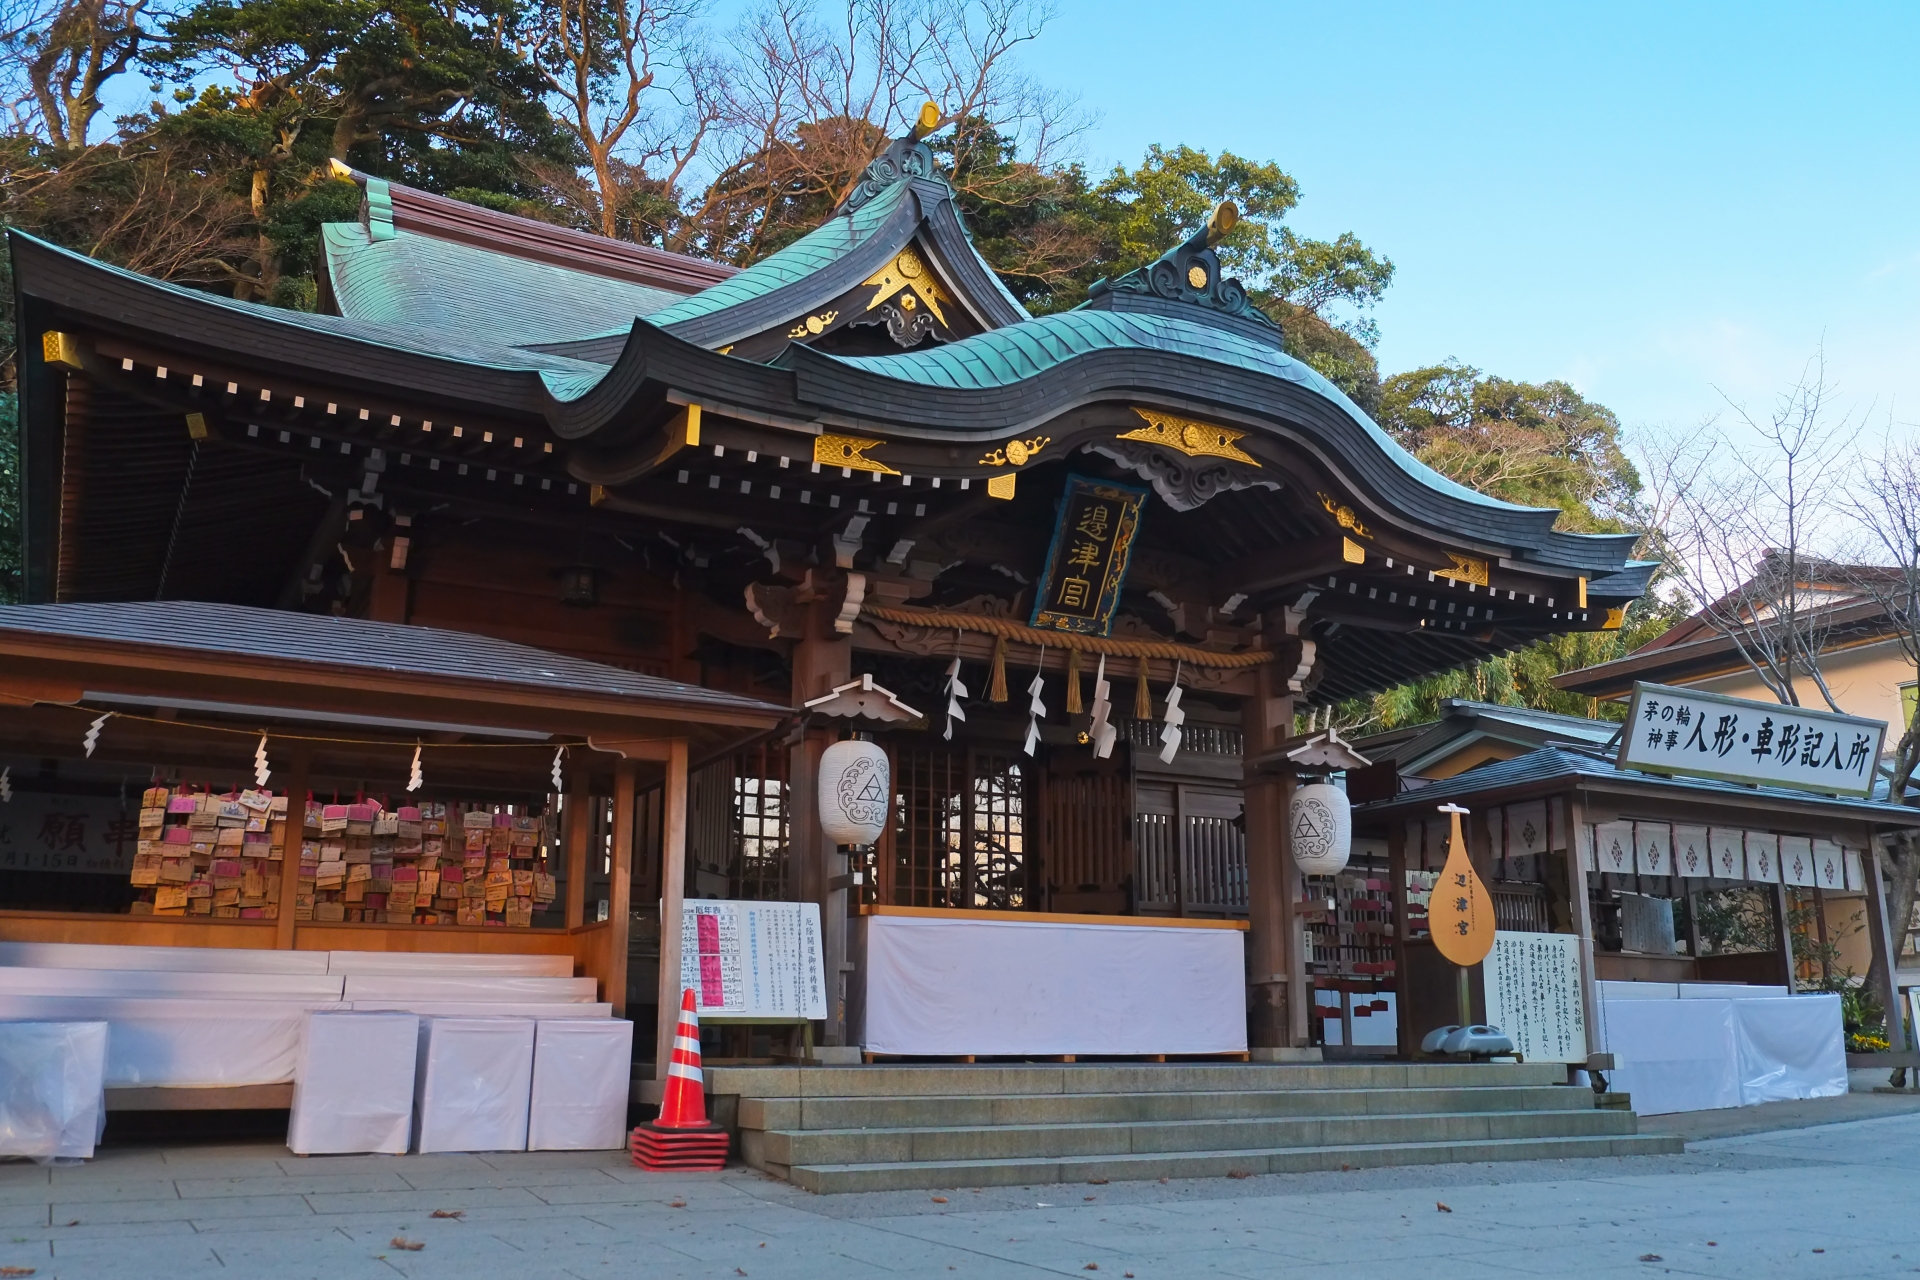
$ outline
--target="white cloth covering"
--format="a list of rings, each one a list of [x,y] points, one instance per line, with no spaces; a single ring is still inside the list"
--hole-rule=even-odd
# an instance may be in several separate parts
[[[183,947],[0,941],[0,965],[13,967],[239,973],[261,975],[271,974],[324,975],[328,970],[327,953],[256,948]]]
[[[535,1022],[524,1018],[421,1018],[414,1098],[414,1150],[419,1152],[468,1151],[518,1151],[527,1149]]]
[[[105,1080],[106,1087],[211,1086],[281,1083],[294,1080],[301,1026],[308,1010],[341,1008],[337,1002],[160,999],[0,995],[0,1019],[99,1019],[111,1024],[106,1053]]]
[[[626,1118],[631,1090],[633,1023],[623,1019],[541,1019],[536,1028],[527,1147],[531,1150],[591,1150],[624,1148],[627,1140]]]
[[[571,955],[506,955],[427,952],[383,952],[333,951],[324,953],[323,972],[339,975],[431,976],[459,976],[572,977],[574,964]]]
[[[104,1127],[104,1075],[109,1029],[105,1021],[0,1022],[0,1156],[29,1157],[39,1160],[90,1158]]]
[[[1787,996],[1785,987],[1729,984],[1685,984],[1602,982],[1600,986],[1604,1049],[1615,1055],[1617,1066],[1610,1079],[1616,1089],[1630,1093],[1636,1113],[1651,1114],[1751,1105],[1763,1102],[1835,1096],[1848,1092],[1839,995],[1829,994]]]
[[[1614,1054],[1617,1068],[1608,1075],[1614,1090],[1631,1093],[1634,1110],[1643,1115],[1734,1107],[1741,1104],[1733,1002],[1724,1000],[1632,999],[1603,1002],[1608,1051]]]
[[[403,1000],[451,1002],[592,1002],[598,997],[597,984],[593,978],[553,977],[530,977],[484,974],[464,976],[440,975],[411,976],[348,974],[345,978],[344,998],[350,1001],[377,1000]],[[332,981],[343,980],[337,974]]]
[[[26,968],[0,967],[0,994],[29,995],[176,998],[221,1000],[237,999],[340,1000],[343,979],[323,975],[215,971],[119,970],[68,968]]]
[[[865,1012],[861,1043],[870,1052],[906,1055],[1235,1053],[1247,1049],[1243,934],[1239,930],[1145,925],[873,915],[860,918],[866,930]]]
[[[1841,1096],[1849,1092],[1840,995],[1833,993],[1766,999],[1744,999],[1731,1001],[1735,1022],[1742,1106],[1772,1101]]]
[[[420,1018],[406,1013],[325,1012],[313,1014],[304,1019],[289,1126],[288,1147],[297,1154],[406,1153],[411,1135]]]

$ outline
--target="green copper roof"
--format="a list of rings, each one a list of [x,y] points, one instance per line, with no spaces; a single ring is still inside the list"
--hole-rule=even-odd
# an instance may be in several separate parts
[[[807,235],[729,278],[646,317],[653,324],[667,327],[750,301],[813,274],[839,261],[883,226],[912,192],[911,183],[899,182],[849,214],[836,215]],[[624,332],[627,326],[610,327],[615,332]]]
[[[1397,465],[1428,487],[1478,505],[1513,510],[1531,510],[1486,496],[1446,478],[1417,460],[1334,385],[1309,366],[1270,345],[1203,322],[1145,313],[1088,310],[1084,308],[1025,321],[925,350],[875,357],[829,357],[855,368],[907,382],[953,389],[997,388],[1017,384],[1076,357],[1109,349],[1148,349],[1180,354],[1279,378],[1304,386],[1341,408],[1368,432]]]
[[[586,393],[607,374],[604,366],[571,358],[476,340],[446,330],[410,324],[385,324],[357,318],[316,314],[243,301],[145,276],[40,240],[45,248],[152,288],[243,314],[261,325],[336,335],[392,350],[494,369],[539,374],[557,399],[571,400]]]
[[[323,242],[331,285],[340,310],[345,317],[393,325],[422,326],[502,345],[567,341],[614,329],[625,331],[635,317],[649,315],[682,300],[682,294],[534,261],[434,237],[387,228],[386,239],[372,239],[359,223],[333,223],[323,227]]]

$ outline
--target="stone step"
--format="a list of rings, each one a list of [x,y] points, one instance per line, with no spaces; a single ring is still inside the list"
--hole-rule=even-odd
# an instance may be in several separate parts
[[[1021,1095],[1168,1092],[1220,1092],[1301,1089],[1430,1088],[1495,1085],[1528,1086],[1564,1084],[1567,1069],[1557,1064],[1386,1063],[1314,1064],[1096,1064],[880,1065],[853,1067],[708,1067],[706,1085],[709,1094],[750,1098]]]
[[[1558,1137],[1628,1136],[1635,1132],[1633,1115],[1590,1108],[1582,1111],[1437,1112],[1430,1113],[1086,1124],[995,1124],[941,1128],[868,1128],[829,1130],[742,1130],[742,1153],[749,1163],[761,1167],[943,1162],[983,1160],[1107,1157],[1247,1148],[1269,1150],[1372,1144],[1405,1144]]]
[[[1405,1165],[1676,1154],[1685,1149],[1682,1140],[1675,1136],[1625,1134],[1340,1145],[1042,1158],[981,1159],[898,1163],[863,1163],[768,1166],[769,1171],[811,1191],[826,1193],[1019,1185],[1025,1186],[1180,1177],[1222,1177],[1237,1174],[1309,1172]]]
[[[1584,1111],[1594,1109],[1593,1092],[1559,1085],[1518,1086],[1478,1085],[1412,1089],[1307,1089],[973,1096],[933,1096],[741,1098],[737,1115],[742,1128],[766,1130],[825,1130],[875,1128],[944,1128],[987,1125],[1065,1123],[1099,1124],[1155,1121],[1247,1119],[1290,1116],[1351,1116],[1421,1112]]]

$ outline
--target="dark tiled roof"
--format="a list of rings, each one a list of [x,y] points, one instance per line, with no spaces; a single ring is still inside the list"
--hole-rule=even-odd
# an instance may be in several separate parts
[[[452,679],[670,704],[677,707],[782,717],[788,709],[767,702],[651,676],[472,633],[226,604],[182,601],[0,606],[0,632],[24,632],[114,643],[127,643],[364,670],[394,675]]]
[[[1920,827],[1920,809],[1886,803],[1884,797],[1873,800],[1827,796],[1812,792],[1776,787],[1753,787],[1703,778],[1669,777],[1620,769],[1601,755],[1551,745],[1504,761],[1480,765],[1456,776],[1427,784],[1414,793],[1355,807],[1356,818],[1413,808],[1428,809],[1437,804],[1505,790],[1558,781],[1617,784],[1705,793],[1727,800],[1767,800],[1803,806],[1827,807],[1883,823]]]

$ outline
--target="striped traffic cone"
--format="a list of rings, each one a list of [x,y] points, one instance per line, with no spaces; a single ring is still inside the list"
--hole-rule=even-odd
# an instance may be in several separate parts
[[[730,1137],[723,1128],[707,1120],[699,1044],[698,1018],[694,990],[686,988],[670,1059],[659,1118],[635,1127],[630,1136],[630,1153],[635,1164],[651,1171],[718,1170],[725,1166]]]

